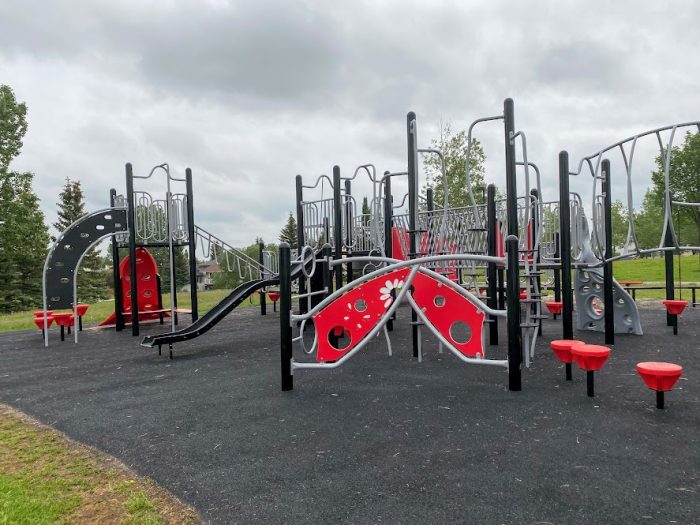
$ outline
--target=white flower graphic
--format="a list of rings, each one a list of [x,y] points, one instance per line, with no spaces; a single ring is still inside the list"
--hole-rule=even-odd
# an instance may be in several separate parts
[[[387,308],[392,304],[393,298],[391,294],[392,290],[397,290],[401,288],[404,284],[404,280],[395,279],[394,281],[388,280],[385,283],[384,287],[380,288],[380,300],[384,302],[384,307]]]

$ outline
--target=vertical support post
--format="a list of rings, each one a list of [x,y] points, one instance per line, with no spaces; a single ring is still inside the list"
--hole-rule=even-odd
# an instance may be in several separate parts
[[[288,243],[284,242],[279,245],[280,310],[280,329],[281,341],[280,345],[281,357],[281,387],[282,391],[289,391],[293,389],[292,361],[293,356],[292,349],[292,336],[291,315],[292,303],[291,268],[291,250]]]
[[[194,215],[192,170],[188,167],[185,172],[186,177],[187,211],[188,249],[191,308],[191,318],[194,323],[198,318],[198,301],[197,278],[196,241]]]
[[[610,163],[609,159],[602,160],[602,173],[603,175],[602,186],[604,201],[604,221],[605,243],[605,257],[606,261],[603,269],[604,275],[604,311],[605,343],[613,345],[615,341],[614,312],[613,281],[613,263],[610,259],[613,255],[612,226],[611,205],[612,207],[611,188],[611,182]]]
[[[573,295],[571,279],[571,234],[569,192],[569,159],[568,152],[562,150],[559,154],[559,181],[560,197],[559,202],[560,218],[561,281],[563,310],[562,311],[563,339],[573,339]]]
[[[387,258],[393,258],[393,200],[391,188],[391,179],[389,171],[385,171],[384,174],[384,253]],[[393,331],[393,322],[394,316],[388,320],[386,326],[388,331]]]
[[[171,303],[173,312],[173,316],[174,324],[177,325],[179,321],[178,316],[177,307],[178,309],[177,286],[177,280],[176,270],[177,270],[175,262],[176,258],[176,251],[178,247],[173,243],[171,247],[170,263],[172,267],[170,271],[171,285],[170,287],[171,291]],[[169,235],[172,235],[172,232],[169,232]],[[168,219],[169,223],[170,225],[170,219]]]
[[[656,391],[656,405],[657,409],[664,409],[664,391]]]
[[[260,288],[259,292],[261,316],[266,316],[266,293],[265,288]],[[259,261],[261,268],[265,267],[264,266],[264,244],[261,240],[259,243]],[[264,271],[261,269],[261,273],[260,278],[265,279]]]
[[[513,138],[515,126],[514,119],[514,104],[512,99],[508,98],[504,101],[505,150],[506,170],[506,193],[507,207],[508,235],[518,237],[518,220],[517,197],[516,165],[515,144]]]
[[[586,371],[587,377],[587,396],[590,397],[594,397],[594,371],[590,370]]]
[[[432,254],[435,252],[434,247],[435,238],[433,213],[434,211],[434,195],[433,188],[428,187],[426,191],[426,202],[427,210],[429,213],[427,219],[427,243],[428,241],[427,250],[427,254]]]
[[[518,240],[516,236],[508,235],[506,242],[506,247],[508,267],[507,284],[507,317],[508,339],[508,366],[509,390],[518,391],[522,390],[521,375],[522,347],[522,337],[520,323],[519,275],[519,261]]]
[[[296,205],[297,243],[297,249],[300,254],[305,244],[303,206],[303,185],[301,175],[297,175],[295,179]],[[299,294],[303,296],[306,292],[306,279],[301,277],[298,284],[299,290]],[[307,305],[307,301],[303,300],[299,300],[299,312],[303,314],[308,311]]]
[[[531,209],[530,214],[532,223],[530,230],[531,245],[528,249],[533,250],[532,255],[532,259],[535,263],[537,269],[541,261],[540,250],[539,246],[535,246],[537,236],[537,232],[540,227],[538,210],[540,205],[539,200],[540,196],[536,188],[530,190],[530,203]],[[541,304],[543,299],[542,295],[541,276],[539,273],[535,276],[535,282],[537,290],[536,294],[540,297],[535,297],[539,302],[541,310]],[[533,314],[537,315],[538,303],[533,302],[530,306]],[[542,318],[537,319],[538,325],[538,335],[542,336]]]
[[[138,289],[136,250],[136,234],[135,211],[133,180],[133,171],[131,163],[126,163],[127,208],[127,216],[129,235],[130,279],[131,316],[132,332],[133,336],[139,336]]]
[[[333,173],[334,221],[334,252],[333,257],[336,261],[342,259],[342,248],[343,244],[342,229],[342,224],[343,210],[341,196],[340,168],[336,164],[333,168]],[[336,289],[342,288],[342,265],[338,265],[334,267],[335,283]]]
[[[352,257],[351,248],[353,241],[352,237],[353,229],[353,222],[351,194],[351,180],[345,180],[345,216],[346,230],[345,243],[348,257]],[[346,267],[347,283],[351,282],[354,280],[352,263],[347,262]]]
[[[412,259],[416,257],[417,251],[417,244],[416,239],[417,231],[418,184],[417,177],[417,129],[416,116],[414,112],[407,113],[407,143],[408,163],[407,167],[408,183],[409,223],[409,258]],[[417,314],[412,309],[411,316],[413,357],[418,359],[419,349],[419,335]]]
[[[119,256],[119,245],[115,235],[113,235],[111,239],[113,272],[114,292],[115,318],[115,327],[116,331],[122,331],[125,327],[123,311],[122,294],[122,284],[119,272],[120,257]],[[116,189],[110,189],[110,206],[114,207],[116,203]]]
[[[665,271],[665,282],[666,300],[673,300],[675,296],[674,261],[673,263],[674,256],[673,251],[669,250],[664,251]],[[667,228],[664,240],[664,247],[670,247],[674,246],[673,240],[670,228]],[[667,312],[667,326],[674,326],[674,316]]]
[[[561,271],[560,267],[554,269],[554,287],[555,301],[560,303],[561,299]],[[561,256],[560,236],[559,232],[555,232],[554,237],[555,247],[554,258],[559,261]],[[554,315],[555,320],[557,315]]]
[[[487,254],[492,257],[496,257],[497,238],[496,209],[495,200],[496,190],[495,185],[489,184],[487,188]],[[495,262],[488,262],[487,267],[488,295],[487,305],[493,309],[497,309],[497,270]],[[498,317],[494,316],[490,316],[489,333],[489,340],[491,345],[498,345]]]

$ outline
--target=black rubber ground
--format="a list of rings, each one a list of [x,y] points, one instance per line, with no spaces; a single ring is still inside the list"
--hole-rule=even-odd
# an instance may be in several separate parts
[[[645,336],[619,336],[608,364],[596,376],[595,398],[587,398],[585,373],[574,367],[574,381],[566,382],[564,368],[549,351],[549,340],[562,336],[559,321],[546,321],[535,362],[523,375],[523,392],[507,392],[507,373],[500,369],[462,365],[452,355],[438,353],[433,338],[425,336],[424,362],[419,364],[411,356],[406,309],[402,309],[393,335],[394,356],[389,358],[382,338],[337,371],[301,371],[296,374],[294,392],[280,392],[278,315],[258,316],[256,308],[237,310],[206,336],[176,346],[174,361],[141,346],[127,332],[85,331],[78,346],[51,333],[51,347],[43,349],[39,330],[0,336],[0,400],[20,409],[76,439],[114,455],[139,472],[162,484],[214,523],[700,523],[700,309],[689,309],[680,321],[680,334],[674,337],[661,309],[642,311]],[[655,396],[635,374],[635,363],[649,360],[670,361],[684,366],[684,376],[666,398],[666,410],[655,409]],[[576,333],[580,339],[601,344],[602,334]],[[505,355],[504,333],[500,349],[488,349],[494,357]],[[144,326],[144,334],[159,332],[161,325]]]

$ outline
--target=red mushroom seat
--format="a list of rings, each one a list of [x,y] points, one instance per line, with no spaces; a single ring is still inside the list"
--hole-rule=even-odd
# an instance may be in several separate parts
[[[688,301],[682,300],[663,300],[662,302],[666,308],[669,314],[674,315],[680,315],[684,311],[688,304]]]
[[[572,360],[582,369],[588,371],[596,371],[600,370],[607,360],[611,352],[609,348],[599,345],[582,344],[580,345],[574,345],[571,349]]]
[[[35,316],[34,318],[34,322],[38,329],[43,330],[44,328],[44,317]],[[51,327],[51,326],[54,321],[54,317],[50,315],[46,315],[46,325],[47,327]]]
[[[683,369],[680,365],[664,362],[644,362],[636,364],[636,370],[649,389],[657,391],[671,391],[676,382],[681,376]]]
[[[561,313],[563,307],[563,303],[562,302],[552,301],[548,301],[550,302],[545,302],[545,305],[549,312],[554,315],[557,315]]]
[[[77,313],[79,317],[80,317],[84,316],[87,311],[89,307],[89,305],[82,304],[78,304],[77,307]]]
[[[268,297],[269,297],[271,301],[276,302],[278,301],[280,297],[280,293],[278,292],[268,292]]]
[[[559,360],[564,363],[572,363],[572,357],[571,352],[573,347],[579,345],[584,345],[585,343],[581,341],[577,340],[555,340],[550,343],[551,349]]]

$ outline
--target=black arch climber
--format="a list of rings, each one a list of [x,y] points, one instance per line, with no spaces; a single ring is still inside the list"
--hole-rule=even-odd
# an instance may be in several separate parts
[[[109,208],[86,215],[68,227],[57,240],[51,249],[44,270],[44,293],[47,303],[46,309],[65,309],[73,307],[73,279],[76,267],[82,256],[90,247],[102,238],[121,232],[127,231],[127,216],[125,208]]]

